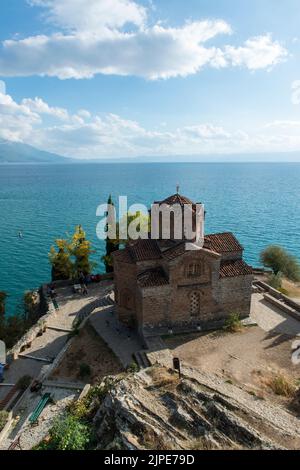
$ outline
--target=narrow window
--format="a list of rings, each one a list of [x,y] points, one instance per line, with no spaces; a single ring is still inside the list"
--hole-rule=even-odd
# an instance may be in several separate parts
[[[195,317],[199,315],[200,311],[200,294],[197,292],[195,292],[191,294],[190,301],[190,312],[192,317]]]
[[[202,274],[202,265],[199,263],[191,263],[188,267],[187,274],[189,278],[198,277],[200,277]]]

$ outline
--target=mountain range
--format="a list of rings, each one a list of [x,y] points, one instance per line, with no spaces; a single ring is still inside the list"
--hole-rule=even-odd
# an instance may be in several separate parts
[[[63,163],[70,162],[70,159],[55,154],[40,150],[27,144],[16,142],[12,142],[8,141],[0,140],[0,164],[7,163],[19,164],[20,163]]]
[[[227,154],[195,155],[151,156],[147,156],[92,159],[75,159],[64,157],[60,155],[41,150],[27,144],[18,142],[13,142],[0,139],[0,164],[15,164],[52,163],[143,163],[194,163],[198,162],[204,163],[208,162],[213,163],[219,163],[266,162],[300,162],[300,156],[299,152],[274,153],[240,154]]]

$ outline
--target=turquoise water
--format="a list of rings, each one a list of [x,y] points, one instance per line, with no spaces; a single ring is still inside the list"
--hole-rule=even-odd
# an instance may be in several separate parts
[[[249,263],[258,264],[259,254],[264,247],[272,243],[279,243],[300,258],[300,164],[156,164],[104,164],[0,166],[0,213],[1,217],[0,234],[0,289],[8,292],[10,296],[8,307],[10,312],[14,311],[23,291],[37,286],[50,279],[50,269],[48,259],[49,249],[54,240],[72,231],[75,225],[82,224],[93,244],[95,251],[94,258],[98,263],[97,271],[102,271],[101,257],[105,245],[96,238],[96,225],[99,220],[96,216],[96,207],[106,201],[110,192],[116,201],[119,195],[127,195],[130,203],[143,203],[148,205],[152,202],[174,193],[179,182],[182,194],[206,205],[206,232],[233,231],[245,247],[245,257]],[[24,239],[18,239],[19,229],[24,233]]]

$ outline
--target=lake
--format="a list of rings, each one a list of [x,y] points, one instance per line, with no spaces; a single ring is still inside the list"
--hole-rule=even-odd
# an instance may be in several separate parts
[[[35,165],[0,165],[0,213],[1,217],[0,234],[0,289],[9,293],[8,312],[14,312],[23,292],[50,280],[50,270],[48,252],[55,239],[65,237],[67,233],[72,233],[75,225],[82,224],[95,249],[94,260],[98,263],[97,272],[104,270],[101,260],[104,250],[104,242],[96,238],[96,225],[100,219],[96,215],[97,206],[106,202],[109,194],[117,201],[119,196],[128,196],[129,204],[138,203],[150,205],[154,200],[159,200],[176,192],[176,185],[180,184],[180,193],[195,201],[204,203],[206,211],[206,233],[233,231],[245,248],[245,258],[250,264],[259,265],[259,252],[270,244],[279,244],[300,258],[300,164],[294,163],[243,164],[233,163],[209,163],[95,164]],[[18,238],[19,231],[23,232],[23,238]]]

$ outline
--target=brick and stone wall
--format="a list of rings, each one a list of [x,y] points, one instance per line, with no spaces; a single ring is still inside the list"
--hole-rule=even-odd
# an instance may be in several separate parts
[[[241,276],[230,278],[226,278],[220,279],[219,300],[226,315],[230,315],[231,313],[235,312],[240,314],[242,318],[249,316],[251,303],[252,287],[253,277],[251,274],[246,276]]]
[[[137,281],[137,273],[136,266],[133,264],[124,263],[115,261],[114,267],[115,279],[115,299],[117,307],[117,313],[121,321],[130,326],[134,326],[137,322],[136,317],[137,289],[136,287]]]
[[[241,258],[243,252],[234,252],[229,255],[222,256],[204,249],[197,251],[188,251],[172,260],[162,259],[132,263],[115,260],[115,295],[117,306],[117,312],[120,320],[130,326],[135,326],[142,336],[144,330],[167,330],[173,327],[183,328],[187,330],[189,326],[192,330],[200,326],[202,329],[209,328],[216,324],[221,324],[231,313],[236,312],[243,318],[248,316],[250,312],[252,285],[253,275],[248,275],[220,278],[220,271],[221,261]],[[169,284],[164,285],[140,288],[137,279],[140,273],[158,267],[163,267]],[[195,272],[190,268],[196,266]]]

